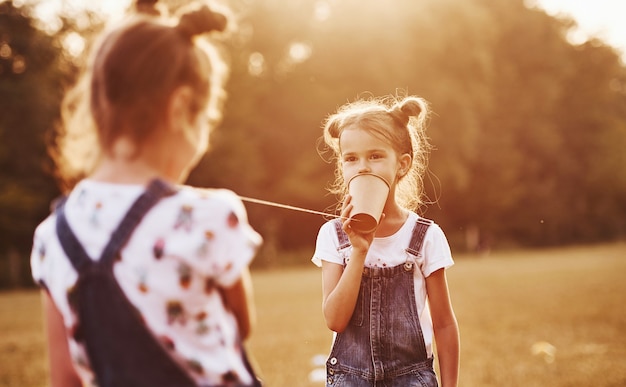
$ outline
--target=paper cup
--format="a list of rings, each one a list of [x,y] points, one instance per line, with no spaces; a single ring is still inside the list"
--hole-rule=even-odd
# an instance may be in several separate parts
[[[352,177],[348,183],[348,189],[353,207],[350,214],[351,226],[354,230],[360,233],[369,233],[375,230],[381,217],[389,192],[390,187],[386,180],[377,175],[366,173],[368,174],[358,174]]]

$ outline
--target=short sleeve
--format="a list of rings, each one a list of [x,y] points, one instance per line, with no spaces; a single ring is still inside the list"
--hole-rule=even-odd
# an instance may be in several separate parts
[[[338,250],[339,243],[335,228],[332,221],[329,221],[322,225],[318,233],[315,250],[312,261],[316,266],[321,267],[323,261],[340,264],[343,265],[344,262],[343,257]]]
[[[438,224],[432,224],[429,228],[424,241],[423,254],[425,259],[422,271],[425,277],[440,269],[451,267],[454,263],[446,236]]]
[[[36,228],[33,239],[33,243],[30,258],[31,273],[33,280],[37,285],[46,289],[46,276],[59,265],[51,264],[51,260],[47,258],[50,243],[54,236],[54,224],[55,216],[51,215]]]
[[[33,240],[33,244],[31,253],[30,258],[31,272],[33,280],[36,284],[40,285],[42,282],[42,264],[45,258],[45,247],[44,243],[42,239],[38,234],[37,230],[39,230],[39,227],[35,232]]]

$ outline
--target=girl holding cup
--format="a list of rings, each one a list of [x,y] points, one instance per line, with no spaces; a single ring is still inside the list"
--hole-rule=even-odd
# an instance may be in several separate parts
[[[376,98],[348,103],[327,119],[324,126],[324,140],[337,159],[336,180],[330,191],[343,196],[341,218],[324,223],[318,234],[313,262],[322,268],[323,312],[327,325],[335,334],[333,346],[327,362],[327,386],[438,386],[433,366],[435,341],[442,387],[458,386],[460,340],[457,322],[450,299],[445,270],[454,264],[446,237],[438,225],[417,215],[414,211],[421,203],[423,191],[422,177],[425,172],[429,145],[424,132],[429,107],[422,98],[408,96],[403,98]],[[376,229],[362,231],[357,219],[351,218],[355,208],[363,206],[355,198],[365,196],[349,192],[347,182],[361,174],[376,175],[390,185]]]

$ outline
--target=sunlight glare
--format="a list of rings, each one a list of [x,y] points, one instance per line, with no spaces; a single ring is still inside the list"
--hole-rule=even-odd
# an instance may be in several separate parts
[[[317,1],[315,4],[314,12],[314,16],[315,20],[322,22],[323,22],[329,19],[331,12],[331,8],[328,2],[326,1]]]
[[[294,63],[301,63],[307,60],[311,56],[312,52],[311,46],[305,43],[299,42],[295,42],[290,45],[289,52],[290,57]]]
[[[0,45],[0,58],[5,59],[6,59],[10,58],[12,54],[12,50],[9,44],[5,41],[3,41]]]
[[[567,38],[573,44],[581,44],[592,38],[597,38],[616,48],[622,55],[622,60],[626,62],[626,25],[623,21],[626,10],[626,2],[610,0],[530,0],[528,2],[530,6],[537,6],[545,10],[548,14],[556,17],[566,15],[574,19],[577,23],[579,27],[569,32]]]
[[[542,357],[545,362],[549,364],[555,362],[556,352],[556,347],[548,342],[544,341],[540,341],[534,343],[531,347],[531,352],[534,356],[538,356]]]
[[[73,32],[68,34],[65,38],[63,43],[67,50],[70,55],[76,58],[81,55],[85,48],[85,42],[84,38],[77,33]]]
[[[14,74],[19,74],[23,73],[26,69],[26,62],[23,56],[19,55],[16,55],[13,59],[12,70]]]
[[[131,4],[131,0],[117,0],[113,1],[109,0],[108,1],[98,2],[100,11],[110,16],[116,17],[120,16],[129,8]]]
[[[265,59],[262,54],[258,52],[254,52],[249,56],[248,65],[248,71],[250,75],[254,76],[258,76],[262,75],[265,70]]]
[[[37,24],[43,31],[49,34],[54,34],[62,28],[62,21],[58,15],[61,8],[61,4],[57,1],[40,2],[34,9],[35,16],[41,22]]]
[[[34,9],[36,17],[41,21],[43,30],[49,33],[55,33],[62,27],[62,23],[58,15],[62,13],[70,17],[76,17],[81,14],[81,10],[89,10],[96,13],[101,14],[108,20],[116,20],[122,18],[125,12],[131,4],[131,0],[109,0],[105,2],[87,2],[79,0],[48,0],[35,3]],[[82,28],[88,27],[83,24],[90,22],[87,18],[77,20],[77,24]],[[17,5],[26,1],[13,2]]]

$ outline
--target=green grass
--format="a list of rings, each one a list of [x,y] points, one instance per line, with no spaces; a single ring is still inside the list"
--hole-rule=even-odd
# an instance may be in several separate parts
[[[453,302],[460,325],[462,340],[461,387],[508,386],[564,387],[569,386],[626,386],[626,243],[608,245],[494,253],[489,256],[457,256],[457,264],[448,273]],[[268,386],[277,387],[320,386],[324,383],[310,383],[307,376],[316,367],[311,363],[313,356],[328,353],[332,335],[326,328],[321,315],[321,288],[320,271],[311,265],[279,270],[253,272],[258,321],[248,346]],[[0,386],[15,387],[46,386],[47,374],[39,296],[36,291],[0,292]],[[553,357],[533,353],[533,344],[547,342],[556,349]]]

